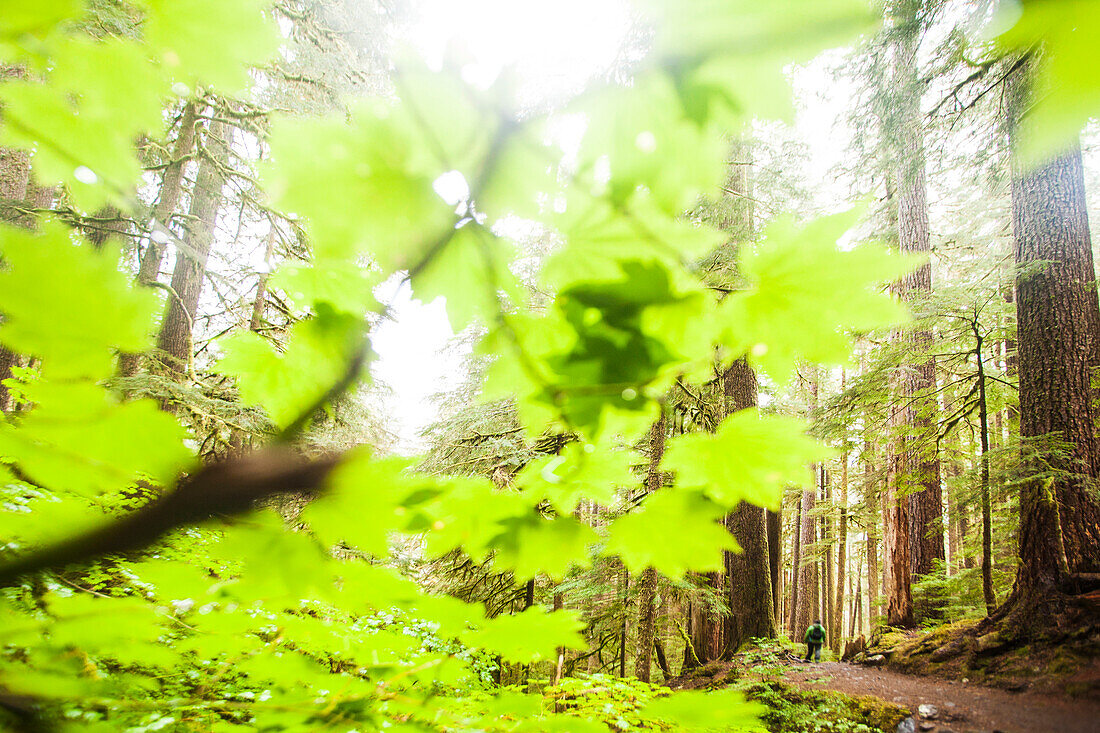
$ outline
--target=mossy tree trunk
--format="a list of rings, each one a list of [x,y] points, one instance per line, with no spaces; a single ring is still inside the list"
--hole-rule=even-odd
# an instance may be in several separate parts
[[[174,231],[171,227],[172,219],[177,213],[183,193],[186,167],[193,155],[198,111],[196,101],[188,101],[181,112],[178,132],[172,147],[171,159],[164,169],[158,198],[152,213],[154,233],[150,238],[140,260],[137,282],[145,287],[158,282],[166,245],[168,239],[164,230]],[[139,370],[141,354],[121,353],[119,359],[118,369],[121,376],[133,376]]]
[[[845,603],[845,582],[848,577],[847,573],[848,493],[848,453],[844,453],[842,457],[840,484],[838,488],[839,517],[836,542],[837,546],[836,615],[830,637],[834,652],[839,652],[843,635],[843,622]]]
[[[927,574],[936,559],[943,559],[942,502],[936,440],[935,361],[930,355],[933,335],[928,327],[916,327],[899,332],[896,337],[907,345],[910,354],[892,378],[895,400],[891,408],[892,439],[890,445],[889,508],[887,535],[887,614],[890,625],[911,626],[914,622],[909,576]],[[928,254],[931,250],[925,175],[925,164],[920,106],[921,89],[917,69],[917,51],[920,39],[922,2],[918,0],[896,0],[889,9],[893,57],[891,81],[896,115],[894,176],[896,188],[898,242],[901,251]],[[895,290],[903,300],[921,304],[932,293],[931,262],[927,262],[900,282]]]
[[[1059,586],[1069,572],[1096,572],[1100,561],[1100,506],[1089,487],[1089,478],[1095,478],[1098,448],[1090,371],[1097,363],[1095,355],[1100,318],[1086,209],[1081,151],[1076,144],[1044,163],[1031,167],[1019,159],[1020,126],[1031,100],[1030,82],[1034,58],[1023,58],[1011,76],[1008,90],[1010,139],[1015,153],[1011,192],[1015,257],[1018,269],[1016,288],[1020,423],[1022,438],[1053,435],[1073,445],[1072,459],[1056,467],[1068,472],[1053,478],[1028,482],[1021,490],[1020,560],[1015,590],[1022,595],[1049,593]]]
[[[726,526],[742,549],[741,553],[726,553],[725,561],[730,593],[729,597],[730,615],[726,620],[725,639],[725,651],[727,656],[735,652],[743,643],[752,638],[774,638],[777,633],[774,609],[766,517],[764,508],[742,502],[737,509],[726,517]],[[723,374],[723,390],[727,414],[757,405],[757,383],[755,374],[744,359],[738,359]]]
[[[205,281],[207,261],[215,235],[218,211],[223,200],[222,191],[225,183],[224,170],[228,165],[229,152],[228,127],[216,119],[209,124],[204,145],[205,153],[199,165],[187,223],[186,248],[177,248],[168,308],[158,336],[158,347],[169,356],[168,366],[173,370],[182,373],[192,357],[192,340],[201,292]]]
[[[635,661],[635,675],[640,681],[650,682],[656,630],[656,606],[657,574],[653,568],[645,568],[638,581],[638,619]],[[646,477],[646,494],[656,492],[661,487],[661,473],[658,468],[664,453],[666,439],[667,421],[663,407],[660,416],[651,428],[649,460]]]

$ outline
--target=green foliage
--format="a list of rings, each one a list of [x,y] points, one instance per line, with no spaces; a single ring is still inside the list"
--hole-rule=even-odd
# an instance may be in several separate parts
[[[682,577],[688,570],[707,571],[720,570],[723,566],[722,550],[734,550],[738,548],[732,536],[716,520],[726,513],[720,506],[695,491],[675,489],[655,493],[646,500],[643,510],[625,515],[614,522],[610,529],[606,550],[621,557],[625,566],[632,571],[640,571],[651,566],[664,575],[675,578]],[[654,543],[654,537],[666,535],[669,527],[676,527],[679,535],[676,542]]]
[[[722,305],[730,339],[739,346],[738,352],[747,350],[751,361],[777,380],[785,382],[797,360],[829,364],[845,364],[850,352],[849,334],[867,331],[904,320],[905,312],[901,305],[884,295],[877,285],[895,280],[918,264],[914,259],[895,256],[881,248],[865,245],[838,251],[837,242],[858,222],[860,210],[854,209],[846,213],[822,217],[802,227],[790,219],[770,224],[761,247],[742,251],[739,266],[749,284],[748,291],[725,300]]]
[[[633,679],[593,674],[563,679],[559,684],[544,688],[541,698],[510,689],[493,695],[473,694],[454,709],[466,729],[493,731],[568,731],[574,733],[601,733],[634,730],[685,731],[762,731],[755,717],[763,708],[745,701],[741,693],[731,690],[712,693],[694,692],[672,694],[665,688]]]
[[[649,728],[644,712],[652,701],[665,692],[659,687],[630,678],[623,678],[599,674],[562,679],[557,685],[545,689],[543,695],[556,709],[584,720],[604,724],[596,730],[633,730]]]
[[[853,697],[834,692],[812,690],[804,691],[776,681],[751,683],[744,686],[746,695],[767,708],[760,719],[771,733],[891,733],[909,714],[906,709],[868,697]]]
[[[127,199],[140,175],[132,141],[159,125],[164,100],[178,90],[213,85],[234,92],[248,81],[246,65],[262,62],[276,49],[277,35],[271,25],[262,21],[257,12],[262,3],[256,0],[226,3],[217,0],[183,3],[159,1],[137,4],[143,13],[144,40],[118,36],[94,41],[66,31],[76,27],[71,21],[83,16],[83,2],[5,3],[21,7],[17,12],[4,8],[5,27],[0,34],[0,59],[26,67],[20,79],[4,84],[4,120],[0,130],[0,144],[35,149],[34,171],[43,184],[63,183],[73,200],[91,210],[109,199]]]
[[[75,247],[64,229],[55,224],[39,236],[8,230],[3,231],[0,252],[10,269],[0,273],[0,307],[5,315],[0,339],[13,350],[38,355],[43,361],[44,376],[57,379],[76,378],[101,379],[111,374],[113,362],[112,349],[137,350],[144,346],[154,313],[155,300],[150,292],[131,289],[124,274],[117,269],[117,253],[95,251],[88,247]],[[55,279],[66,284],[66,297],[60,298],[41,284]],[[42,322],[53,323],[51,328],[42,328]]]
[[[1032,0],[1027,2],[1002,4],[1002,17],[1017,14],[1016,22],[997,39],[1002,47],[1017,52],[1038,52],[1039,66],[1035,84],[1037,104],[1024,122],[1025,132],[1022,152],[1026,158],[1037,162],[1077,140],[1086,121],[1100,110],[1100,84],[1094,71],[1095,49],[1093,40],[1100,31],[1100,9],[1090,0]]]
[[[888,324],[903,314],[881,287],[913,264],[875,247],[839,244],[857,215],[831,217],[800,227],[781,221],[742,261],[745,288],[717,304],[691,263],[724,241],[721,231],[683,219],[682,212],[721,182],[727,135],[751,113],[774,108],[783,67],[866,27],[863,2],[803,0],[779,5],[705,2],[659,6],[652,53],[625,86],[597,85],[554,112],[512,115],[506,83],[479,91],[453,70],[430,71],[414,60],[397,64],[392,95],[355,102],[348,114],[274,121],[262,181],[273,205],[301,220],[312,260],[283,266],[272,281],[304,315],[278,345],[250,331],[224,336],[216,371],[232,380],[241,404],[264,412],[277,428],[302,425],[358,377],[370,354],[370,322],[381,313],[368,292],[380,281],[405,277],[418,297],[444,296],[454,325],[482,324],[481,352],[492,356],[486,395],[516,398],[522,430],[577,438],[556,456],[530,464],[509,487],[477,476],[416,472],[408,462],[357,451],[345,455],[316,496],[290,498],[202,528],[187,527],[139,553],[26,578],[2,597],[0,688],[44,700],[43,716],[137,730],[202,729],[324,730],[443,729],[577,730],[630,721],[665,729],[754,730],[759,709],[731,691],[663,696],[642,685],[594,680],[611,690],[597,715],[581,681],[566,681],[548,698],[562,713],[514,693],[463,700],[460,693],[484,688],[493,657],[527,665],[585,645],[577,613],[533,608],[494,616],[476,604],[434,593],[391,568],[394,548],[415,546],[428,559],[458,553],[516,578],[554,577],[618,556],[631,572],[651,567],[670,577],[718,568],[734,541],[718,520],[740,501],[774,507],[780,485],[801,480],[804,464],[823,455],[800,422],[742,412],[713,435],[672,438],[664,467],[676,473],[676,486],[657,492],[599,533],[570,515],[582,501],[611,503],[639,460],[622,448],[647,433],[675,379],[712,370],[716,353],[726,360],[745,355],[782,381],[796,360],[844,361],[852,332]],[[106,385],[119,351],[148,352],[156,298],[129,283],[110,247],[98,252],[78,235],[50,223],[39,232],[1,231],[0,343],[41,361],[22,388],[28,407],[0,424],[0,456],[13,467],[2,488],[4,557],[40,551],[49,532],[71,534],[74,515],[118,514],[167,490],[194,467],[187,432],[152,401],[124,401]],[[0,144],[32,150],[39,183],[60,183],[79,212],[110,202],[127,207],[142,177],[132,142],[159,125],[165,108],[211,87],[225,94],[249,82],[248,66],[270,58],[279,39],[259,0],[134,3],[132,25],[98,39],[81,31],[78,3],[42,3],[0,15],[0,55],[27,73],[0,86],[4,110]],[[551,295],[545,309],[530,307],[498,223],[512,213],[535,219],[565,241],[537,278]],[[580,113],[588,122],[574,161],[543,140],[556,115]],[[460,174],[468,189],[463,201],[445,202],[433,184]]]
[[[715,434],[698,433],[684,436],[672,444],[662,463],[663,468],[675,470],[677,485],[703,488],[706,494],[721,505],[731,507],[742,501],[773,509],[778,509],[784,487],[791,485],[805,485],[810,479],[807,467],[810,463],[826,458],[829,454],[821,445],[807,436],[803,421],[777,416],[760,416],[755,408],[740,411],[726,419]]]

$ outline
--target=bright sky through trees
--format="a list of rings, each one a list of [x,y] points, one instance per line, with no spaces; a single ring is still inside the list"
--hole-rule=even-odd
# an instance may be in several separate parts
[[[431,66],[440,69],[449,53],[461,60],[463,77],[474,86],[488,87],[504,72],[515,74],[523,101],[534,103],[566,93],[614,65],[626,41],[630,24],[629,5],[622,0],[562,0],[553,4],[523,0],[472,0],[463,3],[446,0],[424,0],[409,39]],[[380,356],[373,370],[374,376],[393,390],[391,408],[402,450],[415,447],[419,431],[436,418],[438,406],[431,398],[452,385],[460,365],[454,361],[459,355],[444,356],[441,349],[453,335],[440,300],[426,305],[410,297],[407,287],[395,292],[384,285],[377,295],[390,304],[393,319],[379,326],[375,347]],[[446,200],[460,194],[453,179],[441,178],[435,189]]]
[[[420,19],[414,26],[411,40],[433,67],[440,68],[448,53],[456,54],[463,64],[463,77],[475,86],[487,87],[504,71],[514,72],[522,81],[547,93],[558,91],[581,82],[613,64],[626,37],[630,20],[627,4],[621,0],[561,0],[551,3],[522,0],[470,0],[466,2],[447,0],[425,0],[421,5]]]

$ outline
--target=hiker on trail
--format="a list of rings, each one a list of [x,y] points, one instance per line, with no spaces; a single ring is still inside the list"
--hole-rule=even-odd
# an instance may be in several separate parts
[[[814,624],[807,629],[804,640],[807,645],[807,653],[804,661],[810,661],[812,654],[815,662],[821,662],[821,649],[826,638],[826,632],[820,620],[815,620]]]

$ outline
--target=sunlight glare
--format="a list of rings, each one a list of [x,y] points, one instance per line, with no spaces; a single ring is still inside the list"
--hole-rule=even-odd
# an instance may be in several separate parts
[[[413,40],[431,67],[440,69],[450,49],[469,62],[460,70],[467,83],[484,88],[493,83],[504,70],[514,71],[524,83],[555,87],[567,87],[578,84],[613,65],[626,38],[630,23],[630,9],[626,0],[557,0],[553,2],[532,2],[528,0],[424,0],[420,7],[419,20],[413,30]]]

